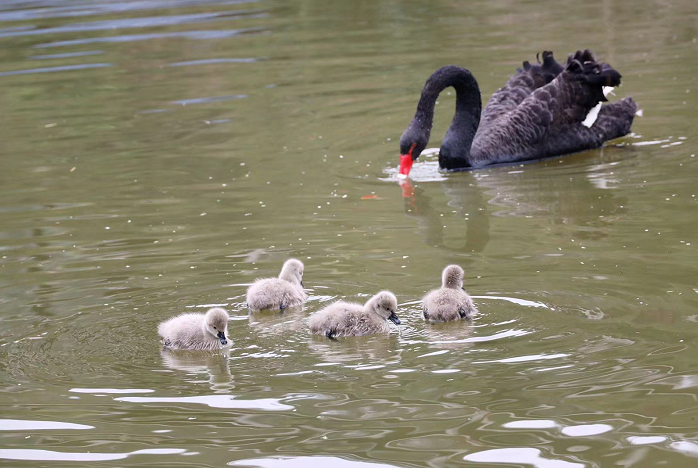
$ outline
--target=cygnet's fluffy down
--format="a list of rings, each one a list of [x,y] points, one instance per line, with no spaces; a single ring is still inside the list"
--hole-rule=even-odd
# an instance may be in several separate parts
[[[158,333],[163,339],[165,348],[180,350],[216,350],[224,346],[229,345],[227,324],[229,319],[228,313],[223,308],[212,308],[204,314],[198,313],[186,313],[160,323],[158,327]]]
[[[477,309],[473,303],[472,300],[463,287],[464,270],[458,265],[449,265],[444,270],[442,276],[442,287],[431,291],[424,296],[423,301],[423,314],[425,319],[430,322],[443,322],[464,319],[470,319],[477,313]]]
[[[254,311],[261,310],[283,310],[287,308],[301,305],[305,302],[306,298],[302,282],[304,267],[303,263],[295,259],[290,259],[285,262],[278,278],[265,278],[256,280],[248,289],[247,294],[247,303],[249,308]]]
[[[400,321],[396,314],[397,302],[395,295],[388,291],[382,291],[377,294],[367,301],[364,305],[339,301],[332,304],[312,315],[309,322],[311,333],[326,336],[331,339],[337,336],[359,336],[380,333],[389,333],[388,319],[399,326]]]

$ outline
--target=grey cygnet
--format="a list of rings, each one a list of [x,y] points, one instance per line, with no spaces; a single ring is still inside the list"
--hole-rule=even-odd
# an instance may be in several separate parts
[[[165,348],[180,350],[215,350],[232,344],[227,337],[228,333],[227,325],[229,320],[229,314],[222,308],[212,308],[204,314],[198,313],[186,313],[170,319],[159,324],[158,333],[163,339]]]
[[[247,303],[249,308],[254,311],[263,310],[283,310],[287,308],[301,305],[305,302],[306,298],[302,282],[304,267],[303,263],[295,259],[290,259],[285,262],[278,278],[265,278],[256,280],[248,289],[247,294]]]
[[[478,312],[472,300],[463,287],[464,270],[458,265],[449,265],[443,270],[442,277],[442,287],[431,291],[424,296],[422,305],[424,318],[430,322],[443,322],[464,319],[470,319]]]
[[[391,330],[386,321],[389,320],[398,325],[401,323],[396,313],[397,305],[396,295],[388,291],[381,291],[370,299],[364,305],[340,301],[336,302],[313,314],[310,319],[310,329],[313,334],[324,335],[331,339],[340,336],[360,336],[378,333],[387,333]]]

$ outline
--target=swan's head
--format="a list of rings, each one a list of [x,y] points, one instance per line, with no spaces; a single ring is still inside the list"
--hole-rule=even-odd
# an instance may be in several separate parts
[[[395,295],[388,291],[381,291],[370,299],[366,304],[369,309],[384,319],[389,320],[398,325],[401,323],[396,313],[397,307],[397,299]]]
[[[228,339],[226,338],[227,330],[227,326],[229,319],[228,313],[223,308],[211,308],[206,313],[204,319],[204,328],[205,332],[216,337],[220,342],[224,346],[228,344]]]
[[[293,283],[299,284],[303,286],[302,280],[304,271],[304,264],[300,261],[296,259],[288,259],[284,264],[280,273],[279,278]]]
[[[443,270],[442,277],[442,286],[445,288],[458,289],[462,289],[463,285],[464,271],[460,266],[456,265],[449,265]]]
[[[429,130],[420,125],[419,121],[413,120],[409,125],[400,138],[400,169],[399,174],[404,177],[407,177],[414,162],[426,147],[429,140]]]

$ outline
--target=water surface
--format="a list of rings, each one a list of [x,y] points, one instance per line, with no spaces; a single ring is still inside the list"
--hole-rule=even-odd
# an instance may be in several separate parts
[[[12,1],[0,5],[0,348],[0,466],[243,466],[281,468],[333,465],[350,468],[485,466],[588,467],[611,466],[693,466],[698,456],[698,358],[697,157],[698,33],[695,2],[469,2],[372,2],[241,0]],[[414,167],[411,187],[396,182],[399,136],[411,117],[423,82],[437,67],[451,63],[469,68],[479,80],[486,100],[522,62],[549,48],[559,57],[585,46],[622,72],[624,84],[612,99],[632,95],[643,110],[630,135],[602,149],[536,163],[452,174],[438,173],[435,154],[425,155]],[[307,316],[336,298],[363,301],[380,288],[396,292],[402,325],[389,336],[329,341],[307,334]],[[159,322],[182,311],[202,311],[215,304],[230,310],[232,349],[226,354],[161,353],[155,329]],[[257,277],[275,275],[289,256],[304,260],[309,301],[304,310],[247,315],[245,289]],[[426,326],[420,315],[420,296],[438,284],[442,267],[456,262],[466,269],[466,285],[481,313],[472,323]],[[438,147],[453,112],[454,95],[440,97],[430,147]]]

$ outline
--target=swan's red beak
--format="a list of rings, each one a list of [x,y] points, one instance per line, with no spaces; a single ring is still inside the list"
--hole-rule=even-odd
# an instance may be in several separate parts
[[[400,156],[400,168],[399,173],[407,178],[414,162],[412,156],[414,150],[416,146],[416,143],[413,143],[408,153]]]
[[[399,172],[400,174],[405,176],[409,175],[409,173],[413,164],[413,161],[410,153],[403,155],[400,156],[400,168]]]

